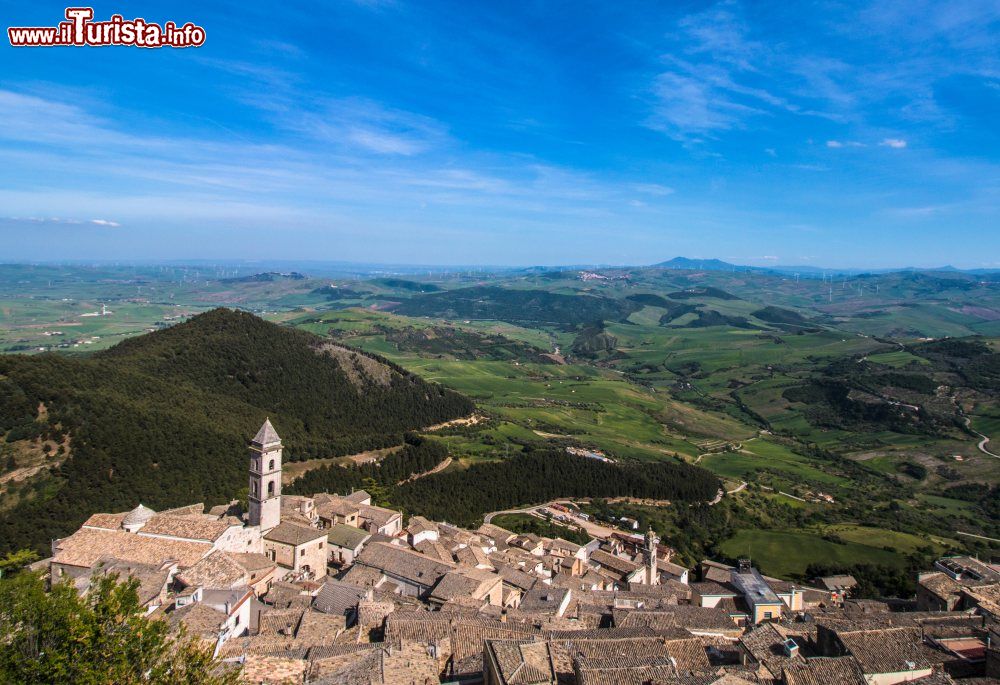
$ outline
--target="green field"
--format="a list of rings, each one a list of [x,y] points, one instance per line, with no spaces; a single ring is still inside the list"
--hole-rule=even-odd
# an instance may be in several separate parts
[[[722,543],[721,549],[729,558],[748,557],[764,573],[782,578],[801,577],[810,563],[841,564],[867,563],[903,566],[906,562],[899,554],[856,542],[841,544],[822,539],[817,531],[810,530],[792,531],[770,530],[740,530],[731,538]]]
[[[1000,453],[1000,447],[996,444],[1000,442],[1000,416],[990,415],[992,416],[979,415],[972,417],[971,426],[974,430],[991,438],[991,445],[994,449],[990,450]]]
[[[896,350],[896,351],[880,353],[868,355],[868,360],[877,363],[899,368],[912,364],[926,366],[930,364],[926,359],[912,354],[904,350]]]
[[[918,497],[927,507],[939,512],[959,516],[971,514],[975,508],[973,503],[948,497],[929,494],[921,494]]]
[[[86,354],[216,306],[235,307],[386,358],[419,375],[473,398],[485,424],[437,433],[460,469],[545,445],[573,443],[604,452],[616,460],[645,462],[680,458],[713,472],[731,488],[744,480],[752,486],[713,511],[727,510],[727,528],[742,531],[724,544],[727,554],[752,541],[755,555],[772,573],[800,572],[807,561],[878,561],[919,550],[937,534],[937,550],[954,543],[955,529],[992,535],[996,526],[984,504],[945,496],[948,487],[999,481],[1000,461],[978,452],[975,440],[956,426],[966,412],[972,428],[993,438],[993,451],[1000,449],[1000,416],[988,359],[977,367],[979,386],[966,388],[948,361],[920,355],[928,337],[1000,334],[1000,324],[975,312],[1000,308],[1000,295],[963,275],[891,274],[857,278],[864,292],[819,281],[760,274],[675,271],[651,268],[606,270],[607,280],[583,280],[579,271],[456,272],[415,275],[338,273],[255,273],[248,267],[81,267],[0,265],[0,351]],[[801,392],[819,380],[847,384],[850,395],[871,403],[912,403],[941,414],[937,432],[922,425],[891,423],[875,414],[869,423],[840,421],[852,411],[837,413]],[[609,318],[596,322],[578,316],[566,296],[604,298]],[[420,308],[421,291],[448,295],[453,303],[439,309]],[[457,289],[477,294],[467,319],[456,315]],[[823,521],[845,544],[823,540],[816,521]],[[900,471],[904,463],[921,465],[928,475],[918,479]],[[906,382],[916,375],[932,379],[931,392]],[[106,317],[83,317],[104,304],[114,313]],[[835,503],[810,501],[821,491],[835,496]],[[668,531],[678,511],[656,519]],[[867,378],[895,378],[870,388]],[[393,311],[409,311],[429,316],[401,316]],[[809,499],[802,503],[778,491]],[[863,529],[855,521],[878,522]]]
[[[821,486],[844,486],[848,481],[823,468],[824,464],[794,452],[786,446],[761,439],[745,442],[742,450],[738,452],[726,452],[708,455],[702,458],[699,464],[721,476],[743,480],[754,479],[764,482],[773,482],[777,485],[815,484]]]
[[[939,553],[949,546],[957,544],[954,539],[938,536],[920,536],[912,534],[889,530],[858,525],[844,524],[838,524],[825,527],[824,532],[831,532],[850,542],[877,548],[891,547],[903,554],[912,553],[923,547],[931,546]]]

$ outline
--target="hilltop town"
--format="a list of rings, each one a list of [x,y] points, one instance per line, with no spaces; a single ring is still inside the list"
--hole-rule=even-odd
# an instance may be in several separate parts
[[[672,562],[672,550],[650,530],[643,535],[614,531],[581,545],[563,539],[516,533],[486,522],[475,531],[374,505],[369,492],[282,495],[282,441],[268,419],[249,443],[247,512],[238,502],[207,509],[201,503],[158,512],[139,504],[128,512],[92,514],[75,533],[52,543],[52,556],[35,566],[48,571],[52,583],[72,582],[82,594],[103,574],[132,579],[147,614],[199,638],[223,666],[240,667],[243,682],[422,685],[441,682],[511,685],[780,684],[892,685],[901,682],[974,684],[1000,676],[1000,568],[965,556],[942,559],[920,576],[915,600],[876,601],[851,598],[855,580],[849,576],[823,577],[806,586],[765,576],[747,558],[732,566],[706,560],[691,570]]]

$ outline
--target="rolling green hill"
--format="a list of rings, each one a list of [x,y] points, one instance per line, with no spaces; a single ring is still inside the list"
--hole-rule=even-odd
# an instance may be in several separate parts
[[[782,532],[804,526],[865,525],[884,534],[938,535],[967,551],[988,554],[990,542],[957,535],[956,530],[997,538],[1000,461],[978,447],[984,435],[995,453],[1000,436],[1000,281],[997,276],[942,271],[802,276],[755,270],[713,269],[709,262],[684,261],[656,267],[495,270],[381,277],[386,272],[314,273],[303,267],[304,279],[251,277],[219,267],[0,267],[0,350],[59,351],[66,357],[0,358],[0,417],[0,459],[0,526],[0,534],[34,535],[33,518],[52,529],[33,539],[44,542],[55,534],[52,519],[79,520],[84,510],[134,505],[229,499],[242,484],[244,442],[266,413],[276,422],[294,459],[341,454],[402,440],[402,424],[341,390],[318,393],[310,379],[326,377],[314,352],[259,355],[267,345],[253,333],[201,331],[195,346],[188,334],[145,336],[105,354],[95,352],[155,328],[165,328],[220,304],[262,312],[271,320],[316,335],[330,346],[322,353],[369,397],[388,392],[366,353],[386,358],[430,382],[475,399],[482,421],[433,432],[453,460],[447,471],[398,487],[392,477],[379,480],[396,506],[470,521],[487,505],[472,478],[506,478],[522,456],[557,453],[571,445],[602,452],[623,466],[649,468],[683,459],[724,479],[727,490],[749,484],[711,508],[683,504],[654,508],[615,503],[621,514],[652,522],[688,563],[738,548],[724,545],[740,531]],[[398,452],[392,473],[421,470],[438,456],[431,448]],[[314,479],[349,479],[352,486],[373,474],[338,467],[310,470],[300,487],[315,487]],[[502,503],[545,497],[549,492],[504,488]],[[850,562],[871,562],[859,548],[828,541]],[[402,382],[401,412],[425,416]],[[200,345],[212,351],[203,363],[185,359]],[[456,495],[448,512],[438,501],[450,487]],[[113,499],[121,481],[128,482],[128,502]],[[95,495],[81,495],[66,485],[72,477]],[[39,472],[19,483],[10,476],[34,469]],[[92,316],[105,302],[114,316]],[[113,428],[107,412],[128,429]],[[219,473],[207,479],[205,462]]]
[[[561,325],[574,325],[601,320],[618,320],[641,307],[634,302],[590,295],[570,295],[539,290],[524,290],[493,287],[472,287],[418,296],[404,302],[394,310],[398,313],[411,316],[427,316],[456,319],[483,319]]]
[[[69,456],[53,454],[53,468],[42,471],[7,496],[0,518],[0,552],[28,544],[43,551],[51,540],[75,529],[91,512],[124,510],[140,502],[157,509],[192,502],[220,503],[236,496],[245,484],[245,443],[267,415],[282,434],[289,460],[350,453],[402,442],[402,432],[469,414],[475,408],[467,398],[423,380],[378,357],[336,346],[305,332],[280,327],[247,314],[219,308],[166,330],[131,339],[88,359],[52,355],[0,357],[0,431],[9,443],[42,437],[69,445]]]

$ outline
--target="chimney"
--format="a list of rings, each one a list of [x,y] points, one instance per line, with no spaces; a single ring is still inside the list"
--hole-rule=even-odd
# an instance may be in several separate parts
[[[502,623],[506,623],[507,621],[507,610],[503,609],[500,614],[500,622]]]

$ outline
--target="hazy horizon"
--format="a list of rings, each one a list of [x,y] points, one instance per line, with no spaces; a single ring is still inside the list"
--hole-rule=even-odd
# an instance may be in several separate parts
[[[685,259],[695,262],[722,261],[736,268],[748,268],[758,270],[779,270],[802,269],[812,273],[867,272],[874,273],[912,270],[923,271],[955,270],[961,272],[1000,271],[1000,267],[961,267],[951,264],[934,264],[926,265],[912,264],[863,267],[847,265],[809,264],[744,264],[717,257],[687,257],[679,255],[651,263],[626,264],[570,262],[560,263],[444,263],[356,261],[297,258],[271,259],[202,258],[152,259],[73,259],[51,260],[12,260],[0,258],[0,266],[134,267],[235,267],[260,270],[289,269],[296,267],[337,267],[362,269],[402,269],[413,272],[426,268],[441,273],[467,270],[477,270],[572,269],[634,269],[655,268],[674,259]],[[692,270],[700,270],[695,265]]]
[[[999,133],[994,118],[1000,107],[1000,5],[980,0],[793,5],[739,1],[561,6],[359,0],[322,6],[240,4],[239,14],[217,3],[133,3],[95,7],[97,21],[117,12],[155,22],[195,22],[208,33],[203,47],[149,50],[127,47],[0,48],[0,237],[9,260],[296,259],[435,264],[642,264],[679,254],[711,255],[738,264],[824,265],[829,268],[1000,267]],[[54,26],[64,18],[65,4],[1,2],[8,26]]]

